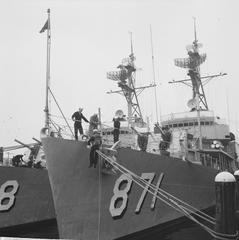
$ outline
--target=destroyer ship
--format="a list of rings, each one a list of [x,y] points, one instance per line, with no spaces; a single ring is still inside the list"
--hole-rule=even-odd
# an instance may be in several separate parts
[[[203,87],[203,79],[200,75],[199,67],[206,59],[206,54],[199,54],[200,45],[197,39],[195,30],[195,38],[192,45],[187,48],[188,58],[175,59],[175,65],[188,70],[189,79],[178,81],[186,83],[192,87],[193,97],[188,103],[191,111],[184,113],[172,114],[162,117],[161,124],[157,123],[151,133],[149,123],[144,121],[138,99],[139,92],[146,88],[156,86],[136,87],[135,71],[136,73],[135,58],[131,40],[131,52],[128,58],[123,59],[122,63],[118,66],[119,70],[107,73],[107,78],[116,81],[120,89],[114,92],[122,94],[126,99],[128,107],[128,113],[126,117],[121,110],[116,112],[117,117],[121,123],[119,141],[113,142],[113,122],[104,125],[99,111],[100,124],[98,128],[103,142],[98,152],[99,158],[96,168],[88,168],[90,151],[85,140],[76,141],[61,138],[51,137],[48,130],[42,137],[43,148],[46,156],[50,180],[56,212],[59,233],[61,238],[86,240],[95,239],[144,239],[153,235],[159,237],[162,230],[166,227],[181,221],[185,216],[198,223],[202,220],[208,223],[207,227],[201,223],[199,224],[206,230],[212,229],[216,219],[204,213],[215,205],[214,179],[217,173],[224,170],[233,171],[237,169],[236,145],[234,135],[230,133],[228,125],[209,111]],[[225,74],[209,76],[212,77],[221,76]]]
[[[16,141],[20,144],[18,145],[0,148],[0,236],[17,237],[54,237],[58,236],[53,199],[51,191],[47,169],[42,164],[44,156],[41,144],[38,141],[37,143],[25,144],[17,140]],[[22,156],[22,162],[16,162],[8,157],[6,157],[6,154],[23,148],[27,148],[24,154],[14,156]]]

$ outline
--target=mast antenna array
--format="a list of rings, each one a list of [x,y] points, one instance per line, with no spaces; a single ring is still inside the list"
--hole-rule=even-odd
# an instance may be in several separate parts
[[[188,58],[178,58],[174,60],[175,65],[182,68],[186,68],[188,69],[188,73],[187,75],[191,78],[176,81],[172,81],[168,83],[182,83],[191,87],[192,87],[192,98],[193,99],[189,100],[188,105],[191,109],[192,110],[196,110],[195,105],[197,104],[191,104],[197,102],[196,98],[198,97],[198,106],[200,110],[208,110],[208,106],[206,96],[203,88],[204,84],[201,79],[206,79],[207,82],[211,80],[212,78],[226,75],[226,73],[222,73],[215,75],[211,75],[203,77],[201,77],[200,72],[200,66],[206,59],[206,54],[199,54],[199,50],[202,46],[202,44],[198,43],[196,29],[196,21],[194,17],[194,40],[192,45],[185,46],[189,56]],[[191,81],[191,84],[187,82]]]
[[[131,49],[131,53],[128,58],[124,58],[121,64],[116,68],[119,68],[119,71],[113,71],[107,72],[107,78],[111,80],[117,81],[118,85],[121,89],[122,90],[106,92],[109,93],[118,93],[124,96],[127,102],[128,106],[128,121],[131,126],[132,121],[136,115],[139,120],[143,123],[143,118],[138,99],[138,96],[144,89],[156,86],[152,84],[148,86],[140,87],[135,88],[135,81],[136,79],[135,74],[136,76],[135,57],[133,51],[132,32],[129,32],[130,34]]]

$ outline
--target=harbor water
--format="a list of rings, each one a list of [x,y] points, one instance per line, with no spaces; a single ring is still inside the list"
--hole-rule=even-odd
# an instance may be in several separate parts
[[[148,240],[213,240],[213,237],[199,226],[193,223],[186,219],[185,223],[176,226],[164,231],[161,233],[153,236],[149,238],[146,239]],[[18,230],[21,238],[34,239],[32,238],[51,239],[58,239],[59,237],[57,227],[56,225],[52,224],[50,227],[44,226],[37,228],[39,229],[30,228],[28,232],[26,228],[24,231],[22,231]],[[13,237],[17,237],[17,232],[12,231],[14,232],[10,232],[3,234],[0,238],[1,239],[7,240],[6,239],[8,238],[1,238],[4,234],[5,237],[12,237],[9,239],[16,239]]]
[[[182,224],[174,229],[170,230],[172,231],[167,231],[160,236],[156,236],[158,237],[151,240],[155,240],[157,239],[164,240],[213,240],[213,237],[198,225],[190,222],[185,222],[187,223]]]

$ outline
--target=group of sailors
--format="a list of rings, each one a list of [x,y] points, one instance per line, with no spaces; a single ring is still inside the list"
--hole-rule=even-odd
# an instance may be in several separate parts
[[[97,151],[99,150],[102,143],[102,138],[99,130],[98,129],[99,124],[100,124],[98,116],[96,113],[91,116],[89,122],[88,120],[83,114],[83,108],[79,108],[78,111],[74,112],[72,116],[72,120],[74,121],[74,128],[75,140],[78,140],[78,131],[81,136],[85,136],[84,135],[82,124],[82,120],[83,120],[88,123],[89,123],[89,129],[88,134],[89,138],[87,142],[88,147],[90,147],[90,154],[89,159],[90,161],[89,168],[93,167],[95,168],[97,164],[98,160],[98,155]],[[113,120],[114,125],[113,134],[114,142],[115,144],[118,140],[119,142],[120,125],[120,121],[119,117],[114,117]]]
[[[102,140],[100,132],[98,129],[99,123],[99,119],[97,114],[95,114],[90,117],[90,122],[83,114],[83,108],[79,107],[78,111],[74,112],[72,116],[72,120],[74,121],[74,128],[75,140],[78,140],[78,132],[81,136],[85,136],[83,130],[82,124],[82,120],[83,120],[87,123],[89,123],[89,129],[87,138],[88,142],[87,141],[88,146],[91,150],[90,151],[90,163],[89,167],[96,167],[97,161],[98,161],[98,157],[97,150],[99,150],[102,143]],[[171,130],[166,127],[161,128],[158,123],[157,127],[158,127],[162,137],[162,141],[160,142],[159,149],[162,150],[167,150],[169,147],[171,139]],[[133,128],[136,132],[138,136],[138,145],[141,151],[146,151],[148,143],[148,137],[149,133],[144,134],[140,133],[139,133]],[[114,143],[118,142],[119,140],[120,128],[120,120],[122,120],[118,117],[114,117],[113,120],[113,137]],[[135,123],[137,118],[135,116]]]
[[[90,153],[89,158],[90,162],[89,167],[96,167],[98,160],[98,156],[97,152],[102,144],[102,137],[100,131],[98,130],[100,122],[99,121],[98,114],[93,114],[90,118],[90,122],[83,114],[83,108],[80,107],[77,111],[72,114],[72,119],[74,122],[74,134],[75,140],[78,140],[78,132],[82,138],[85,136],[87,140],[87,144],[90,149]],[[22,154],[18,154],[12,158],[12,166],[19,167],[26,167],[33,168],[31,167],[39,168],[43,168],[40,162],[35,163],[34,157],[31,153],[28,161],[24,161]],[[163,129],[158,126],[160,130],[162,136],[162,140],[160,144],[160,149],[164,149],[166,150],[169,146],[171,135],[167,129]],[[115,143],[119,141],[120,127],[122,118],[115,116],[113,119],[113,139]],[[138,135],[138,146],[142,151],[146,151],[148,142],[148,134],[141,134],[136,131]],[[89,124],[88,136],[84,135],[82,124],[82,119]]]
[[[33,154],[30,154],[29,158],[26,160],[25,158],[24,160],[25,154],[18,154],[14,156],[13,157],[11,160],[11,165],[14,167],[20,167],[31,168],[35,168],[40,169],[45,168],[42,164],[42,162],[40,161],[36,162],[34,157]]]
[[[85,136],[84,135],[82,124],[82,120],[83,120],[88,123],[89,123],[89,127],[88,136],[92,136],[98,132],[99,120],[98,116],[96,113],[91,116],[89,122],[88,120],[83,114],[83,108],[79,108],[78,111],[74,112],[72,116],[72,120],[74,121],[74,130],[75,140],[78,140],[78,132],[81,136]],[[114,143],[118,141],[119,140],[120,126],[120,121],[119,117],[115,117],[113,118],[114,128],[113,133]]]

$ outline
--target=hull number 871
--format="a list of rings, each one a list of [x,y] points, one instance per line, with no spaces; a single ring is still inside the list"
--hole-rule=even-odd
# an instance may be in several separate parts
[[[113,190],[113,195],[111,199],[110,204],[109,210],[112,217],[121,217],[126,209],[128,201],[129,193],[133,184],[133,179],[131,175],[129,174],[122,174],[116,181]],[[140,178],[146,180],[146,184],[142,184],[142,188],[143,190],[137,204],[136,203],[135,213],[140,213],[143,203],[148,191],[149,190],[154,192],[153,195],[150,207],[153,210],[155,207],[157,192],[160,187],[164,175],[162,172],[160,175],[157,182],[155,190],[149,189],[150,183],[151,185],[155,177],[155,173],[142,173]],[[123,184],[125,188],[121,189],[121,187]]]

